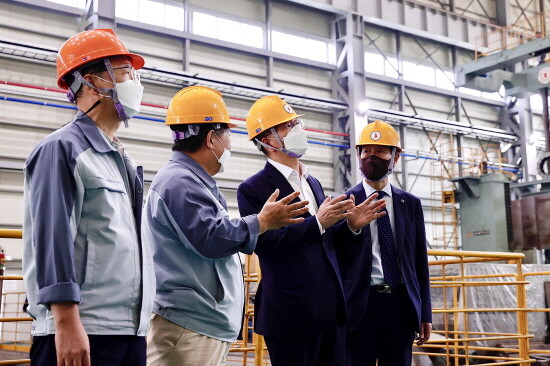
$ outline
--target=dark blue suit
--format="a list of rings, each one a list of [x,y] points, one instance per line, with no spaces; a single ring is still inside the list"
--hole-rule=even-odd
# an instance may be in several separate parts
[[[348,364],[366,366],[379,356],[379,366],[389,365],[394,366],[410,363],[410,355],[402,355],[410,352],[410,346],[414,337],[414,332],[419,330],[420,322],[432,322],[428,263],[423,213],[420,200],[413,195],[392,186],[392,197],[396,248],[403,284],[392,294],[380,294],[370,285],[372,266],[372,246],[369,226],[363,229],[363,245],[350,244],[342,247],[341,263],[348,315]],[[355,195],[357,205],[366,200],[366,195],[362,182],[346,193]],[[385,356],[387,362],[381,362]],[[404,328],[403,332],[396,328]]]
[[[316,218],[306,212],[304,222],[269,231],[259,237],[255,252],[259,258],[262,276],[255,299],[255,332],[264,335],[273,365],[300,365],[307,366],[324,365],[331,366],[344,364],[345,356],[345,334],[343,327],[345,320],[344,296],[338,263],[333,242],[335,235],[347,242],[353,241],[354,237],[344,221],[334,226],[321,235]],[[259,213],[264,204],[276,188],[280,190],[279,200],[295,191],[284,176],[271,163],[266,163],[264,169],[248,179],[239,186],[237,194],[239,209],[242,216]],[[310,175],[307,179],[319,207],[325,198],[323,190],[318,180]]]

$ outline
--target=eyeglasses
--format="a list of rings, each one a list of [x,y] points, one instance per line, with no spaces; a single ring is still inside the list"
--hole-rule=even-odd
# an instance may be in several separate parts
[[[140,80],[139,74],[137,72],[131,65],[126,65],[124,66],[113,68],[113,70],[116,74],[117,72],[117,70],[122,70],[119,72],[118,73],[123,75],[126,74],[130,75],[131,80]]]
[[[304,125],[302,120],[298,118],[292,120],[280,125],[280,126],[284,126],[287,128],[291,129],[296,126],[300,126],[302,129]]]
[[[126,65],[126,66],[117,67],[112,69],[114,73],[120,75],[124,76],[125,74],[129,75],[131,80],[140,80],[140,77],[136,70],[130,65]],[[105,79],[98,76],[94,75],[95,77],[105,81],[108,82],[113,83],[110,81]],[[107,72],[107,70],[106,70],[98,72],[98,73],[102,73]]]

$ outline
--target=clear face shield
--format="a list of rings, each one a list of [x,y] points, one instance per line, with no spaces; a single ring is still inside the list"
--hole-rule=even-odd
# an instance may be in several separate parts
[[[306,133],[303,127],[304,125],[302,119],[296,118],[281,125],[290,130],[285,137],[281,138],[277,132],[276,128],[271,128],[270,130],[273,136],[267,137],[269,139],[276,139],[282,147],[278,148],[265,144],[256,138],[256,143],[260,146],[285,152],[289,156],[293,158],[299,158],[305,154],[308,148],[308,143]]]

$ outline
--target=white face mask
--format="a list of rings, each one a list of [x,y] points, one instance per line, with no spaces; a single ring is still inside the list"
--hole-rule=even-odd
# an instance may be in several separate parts
[[[115,109],[124,122],[126,129],[128,126],[128,119],[139,113],[143,92],[144,89],[140,82],[139,76],[135,73],[134,79],[124,81],[119,83],[115,83],[114,89],[116,90],[116,98],[119,102],[115,102]],[[113,84],[113,82],[95,75],[94,77]],[[112,97],[112,95],[109,95],[99,94],[105,97]],[[101,89],[105,91],[110,89]],[[99,90],[95,86],[94,89]]]
[[[213,133],[224,148],[222,155],[218,158],[214,151],[215,150],[211,150],[219,163],[221,165],[219,170],[218,173],[223,173],[225,170],[226,166],[227,166],[231,155],[231,151],[225,148],[224,144],[221,141],[215,132]]]
[[[128,118],[131,118],[137,114],[140,110],[140,106],[144,89],[140,82],[141,81],[137,78],[133,80],[127,80],[123,82],[115,84],[115,88],[117,93],[118,98],[123,107],[125,113]]]
[[[297,125],[293,127],[283,139],[284,147],[283,151],[293,158],[298,158],[305,154],[308,148],[308,143],[306,133],[301,126]]]

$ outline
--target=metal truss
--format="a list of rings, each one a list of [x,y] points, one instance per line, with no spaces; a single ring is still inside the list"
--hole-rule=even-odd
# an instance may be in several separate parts
[[[517,136],[517,140],[511,144],[506,153],[509,163],[522,167],[523,171],[523,180],[530,181],[536,180],[537,169],[536,165],[537,151],[537,142],[532,140],[533,127],[532,116],[529,103],[529,99],[525,98],[515,98],[507,97],[507,107],[502,110],[500,119],[501,127]]]
[[[466,137],[477,138],[490,141],[498,142],[517,143],[519,139],[515,134],[502,129],[492,128],[481,126],[477,126],[455,121],[428,117],[388,109],[370,108],[368,115],[369,120],[381,119],[396,124],[402,124],[409,127],[420,129],[427,131],[441,131],[452,134],[458,134]]]
[[[364,22],[362,16],[354,13],[339,17],[334,23],[334,30],[336,42],[337,64],[332,76],[333,98],[343,100],[347,105],[347,110],[333,114],[333,123],[335,131],[348,134],[350,139],[349,149],[339,149],[334,155],[334,183],[336,192],[342,192],[354,186],[359,180],[357,160],[355,156],[356,128],[357,121],[364,118],[358,114],[359,104],[365,100],[365,91],[366,87],[364,65]]]

